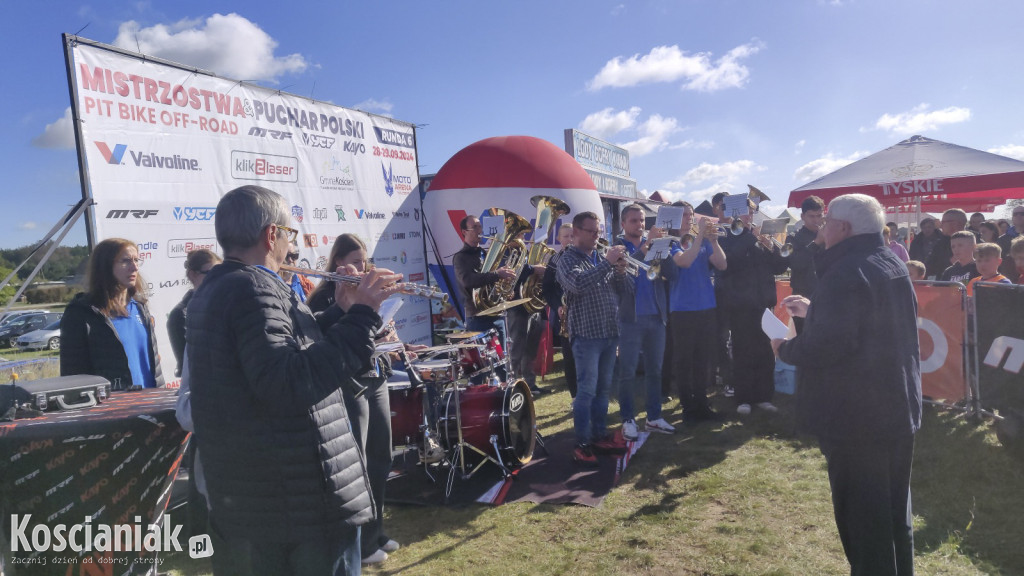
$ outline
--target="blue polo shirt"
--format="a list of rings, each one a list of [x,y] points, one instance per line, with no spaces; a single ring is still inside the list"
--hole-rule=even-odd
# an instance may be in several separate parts
[[[636,316],[647,315],[659,315],[655,299],[654,287],[653,282],[646,277],[646,273],[641,269],[635,279],[635,289],[636,311]],[[635,245],[623,236],[619,238],[629,254],[634,255],[639,247]],[[647,242],[645,236],[641,241],[641,243]]]
[[[709,260],[713,250],[709,240],[704,239],[697,257],[689,268],[678,268],[678,272],[670,284],[670,310],[674,312],[699,311],[715,308],[716,303]],[[678,244],[673,244],[671,251],[672,256],[683,251]]]
[[[148,319],[143,318],[135,300],[131,299],[126,306],[128,313],[128,317],[114,317],[110,319],[124,348],[132,378],[132,385],[140,385],[146,388],[154,388],[156,385],[153,368],[149,355],[149,338],[145,323]]]

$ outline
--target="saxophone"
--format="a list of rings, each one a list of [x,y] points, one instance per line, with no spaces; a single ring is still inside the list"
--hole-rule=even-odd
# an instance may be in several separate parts
[[[539,265],[547,265],[556,251],[546,244],[552,226],[561,216],[569,214],[571,210],[567,203],[557,198],[543,195],[538,195],[531,198],[531,202],[537,209],[536,225],[533,236],[533,242],[527,257],[527,264],[532,266]],[[542,280],[536,276],[530,275],[523,284],[521,296],[525,298],[531,298],[524,305],[528,313],[532,314],[543,310],[546,305],[542,292]]]

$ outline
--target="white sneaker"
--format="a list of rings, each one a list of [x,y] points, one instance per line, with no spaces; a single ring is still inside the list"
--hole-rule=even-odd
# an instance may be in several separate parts
[[[400,549],[400,544],[392,539],[388,539],[386,543],[380,547],[385,552],[394,552]]]
[[[758,408],[767,412],[775,413],[779,410],[775,405],[770,402],[761,402],[757,404]]]
[[[649,431],[656,431],[661,433],[670,434],[674,433],[676,428],[661,418],[653,420],[648,420],[646,423],[646,429]]]
[[[371,555],[367,557],[363,557],[361,561],[364,565],[376,564],[384,562],[388,559],[388,553],[381,549],[379,549]]]
[[[751,405],[745,403],[739,405],[736,410],[738,414],[743,415],[749,415],[751,412]]]
[[[634,441],[638,439],[638,431],[637,426],[634,420],[629,420],[622,423],[622,430],[623,438],[628,441]]]

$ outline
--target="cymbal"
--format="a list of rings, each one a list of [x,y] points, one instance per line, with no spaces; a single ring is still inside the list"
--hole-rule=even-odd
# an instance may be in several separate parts
[[[445,336],[445,338],[450,339],[464,339],[476,337],[482,334],[482,332],[466,331],[461,332],[453,332]]]
[[[485,316],[496,315],[500,313],[523,304],[530,301],[532,298],[522,298],[515,300],[507,301],[488,309],[478,313],[478,315]]]

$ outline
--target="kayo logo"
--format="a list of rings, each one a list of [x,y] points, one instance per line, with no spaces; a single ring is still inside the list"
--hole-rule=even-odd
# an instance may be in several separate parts
[[[94,141],[102,156],[108,164],[116,165],[120,164],[124,154],[127,150],[127,146],[123,144],[116,144],[112,152],[106,143],[98,141]]]

